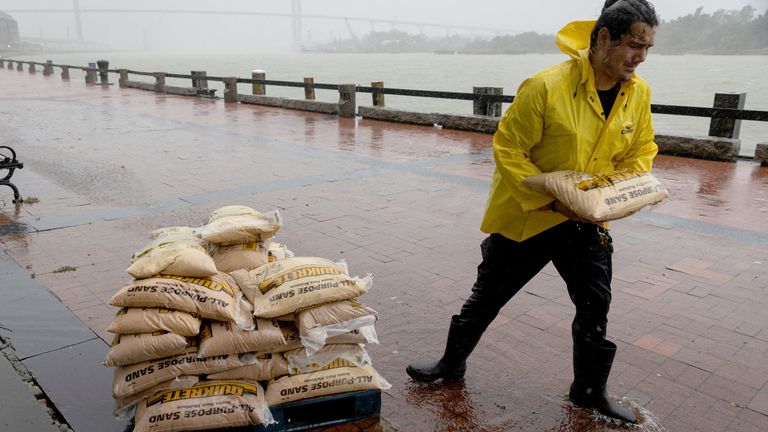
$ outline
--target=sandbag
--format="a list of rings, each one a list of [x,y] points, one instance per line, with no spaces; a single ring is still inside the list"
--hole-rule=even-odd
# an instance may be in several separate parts
[[[346,343],[379,343],[374,326],[375,316],[371,315],[366,315],[361,317],[352,319],[341,323],[312,328],[307,334],[301,336],[301,342],[309,354],[312,354],[320,349],[325,345],[331,343],[341,343],[338,341],[354,341]],[[362,341],[358,340],[362,336]]]
[[[260,384],[254,381],[204,381],[190,387],[163,391],[155,394],[137,405],[134,432],[161,432],[201,430],[273,424],[274,420],[264,400],[264,392]]]
[[[356,298],[367,292],[370,287],[372,279],[370,274],[363,278],[349,277],[339,265],[327,259],[311,257],[295,257],[269,263],[250,271],[240,270],[231,273],[246,296],[252,303],[254,316],[264,318],[271,318],[292,313],[299,309],[315,306],[319,304]]]
[[[380,376],[372,366],[366,366],[362,368],[352,367],[343,367],[302,374],[285,376],[269,382],[266,391],[266,402],[270,406],[327,395],[344,393],[356,391],[380,389],[385,390],[391,388],[390,384]]]
[[[296,324],[305,347],[309,345],[323,346],[327,338],[345,333],[364,327],[372,326],[378,316],[376,311],[354,300],[328,303],[296,312]]]
[[[231,245],[215,245],[212,249],[211,255],[218,271],[229,272],[242,269],[249,270],[256,268],[269,262],[269,252],[268,245],[263,242],[254,242]]]
[[[216,322],[206,321],[201,331],[198,356],[207,357],[224,354],[235,354],[262,351],[272,346],[285,344],[285,339],[278,323],[273,320],[256,319],[254,330],[243,330],[229,322]]]
[[[280,213],[276,210],[264,214],[244,206],[228,206],[214,212],[208,219],[205,224],[196,230],[206,242],[222,244],[245,243],[268,240],[282,227],[282,219]],[[237,207],[237,211],[224,211],[230,207]]]
[[[207,379],[227,379],[225,380],[239,379],[261,381],[267,381],[281,377],[289,374],[288,362],[282,353],[276,353],[272,354],[264,354],[256,356],[256,362],[252,364],[227,370],[222,372],[207,375]]]
[[[255,355],[251,354],[231,355],[224,355],[205,358],[198,358],[197,354],[198,346],[189,346],[181,355],[120,367],[114,370],[112,393],[115,399],[128,397],[164,382],[182,375],[207,375],[250,364],[255,361]]]
[[[594,174],[572,171],[557,171],[528,177],[523,180],[524,184],[537,191],[553,196],[581,218],[595,222],[604,222],[629,216],[647,206],[659,203],[668,198],[669,194],[664,185],[648,172],[620,170],[610,173]]]
[[[241,293],[237,285],[227,273],[219,273],[207,278],[201,278],[170,276],[158,277],[134,281],[126,284],[110,299],[109,304],[119,307],[142,307],[165,308],[197,314],[204,318],[222,321],[237,321],[239,325],[246,319],[243,312],[243,306],[239,300]]]
[[[149,333],[160,331],[164,331],[174,333],[183,336],[194,336],[199,333],[202,320],[197,315],[184,312],[161,308],[121,308],[116,314],[113,320],[108,327],[107,331],[117,334],[126,334]]]
[[[318,371],[328,369],[343,367],[363,367],[371,364],[371,359],[362,344],[330,344],[322,347],[320,350],[309,355],[305,347],[283,353],[288,363],[289,373],[293,375]]]
[[[183,353],[188,343],[187,338],[173,333],[163,332],[156,332],[154,333],[149,333],[126,335],[116,335],[108,352],[103,364],[110,367],[124,366],[151,360],[163,358]]]
[[[123,419],[129,419],[134,416],[136,404],[140,401],[161,391],[178,388],[189,387],[199,382],[199,377],[195,376],[180,376],[163,382],[151,388],[130,396],[116,399],[113,408],[113,414],[116,418]]]
[[[196,277],[208,277],[216,274],[216,267],[214,261],[203,246],[200,236],[193,233],[179,232],[181,233],[163,234],[158,237],[133,255],[130,266],[126,271],[135,278],[142,279],[161,274]]]

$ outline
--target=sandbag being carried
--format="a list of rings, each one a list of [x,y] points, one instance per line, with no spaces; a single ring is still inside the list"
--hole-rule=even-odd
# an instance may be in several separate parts
[[[222,321],[235,321],[244,328],[248,327],[240,324],[248,320],[243,312],[244,308],[239,299],[241,293],[237,285],[227,273],[219,273],[207,278],[201,278],[170,276],[158,277],[134,281],[126,284],[110,299],[109,304],[120,307],[142,307],[165,308],[197,314],[204,318]]]
[[[380,376],[372,366],[366,366],[362,368],[352,367],[343,367],[295,375],[285,376],[269,382],[266,391],[266,402],[270,406],[322,396],[356,391],[380,389],[385,390],[391,388],[390,384]]]
[[[350,278],[339,265],[327,259],[312,257],[295,257],[266,264],[251,271],[239,270],[232,273],[246,297],[253,303],[255,317],[272,318],[292,313],[299,309],[315,306],[319,304],[356,298],[367,292],[370,287],[372,279],[371,275],[361,278]]]
[[[224,354],[237,354],[241,353],[263,351],[273,346],[285,344],[285,339],[278,323],[273,320],[256,319],[254,330],[243,330],[229,322],[214,322],[208,321],[204,323],[200,336],[199,351],[198,356],[207,357]]]
[[[107,329],[107,331],[116,334],[126,334],[149,333],[160,331],[170,332],[183,336],[194,336],[199,333],[202,320],[194,314],[162,308],[121,308],[117,313]]]
[[[332,344],[323,346],[320,350],[309,355],[305,347],[283,353],[288,362],[289,373],[293,375],[318,371],[328,369],[343,367],[363,367],[371,364],[371,359],[362,344]]]
[[[138,279],[148,278],[160,274],[196,277],[208,277],[216,274],[216,267],[214,261],[202,245],[202,239],[195,233],[175,233],[173,234],[162,234],[142,249],[134,254],[131,261],[132,265],[126,270],[130,275]]]
[[[192,387],[168,390],[157,393],[137,405],[134,432],[162,432],[202,430],[272,424],[274,420],[265,402],[263,390],[258,382],[252,381],[201,381]]]
[[[225,379],[230,380],[235,379],[239,379],[259,381],[266,381],[284,376],[289,374],[288,362],[282,353],[276,353],[272,354],[265,354],[257,355],[255,363],[248,365],[213,374],[208,374],[207,379]]]
[[[187,338],[173,333],[163,332],[157,332],[155,333],[149,333],[126,335],[116,335],[113,340],[111,347],[103,363],[105,365],[111,367],[125,366],[150,360],[163,358],[183,353],[188,344]]]
[[[116,368],[114,372],[112,394],[115,399],[128,397],[164,382],[182,375],[204,375],[211,374],[253,363],[256,358],[254,354],[224,355],[205,358],[197,358],[197,346],[190,346],[180,355]]]
[[[647,172],[621,170],[610,173],[600,174],[591,174],[573,171],[561,171],[546,173],[528,177],[523,180],[524,184],[537,191],[553,196],[581,218],[595,222],[604,222],[629,216],[644,207],[658,203],[668,198],[668,191],[653,175]]]
[[[282,226],[282,218],[277,210],[265,213],[261,213],[246,206],[226,206],[213,212],[204,225],[196,230],[206,242],[224,244],[247,243],[263,241],[272,237]]]

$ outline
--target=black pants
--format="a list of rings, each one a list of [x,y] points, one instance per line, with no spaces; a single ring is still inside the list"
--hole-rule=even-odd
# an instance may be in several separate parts
[[[575,343],[586,343],[599,346],[606,337],[607,316],[611,299],[612,256],[613,250],[612,241],[606,229],[597,225],[575,222],[569,220],[535,236],[520,242],[513,241],[499,234],[493,234],[484,240],[481,246],[483,260],[478,269],[478,276],[471,295],[462,307],[458,322],[475,332],[482,333],[495,318],[502,307],[532,278],[551,261],[565,282],[571,299],[576,307],[576,313],[572,326],[572,335]]]

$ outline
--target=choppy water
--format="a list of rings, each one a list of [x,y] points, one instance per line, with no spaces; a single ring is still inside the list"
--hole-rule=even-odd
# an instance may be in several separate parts
[[[192,70],[205,70],[210,76],[235,76],[249,78],[252,70],[261,69],[267,71],[267,80],[303,81],[303,77],[314,77],[317,83],[351,83],[368,86],[372,81],[383,81],[386,87],[400,88],[471,92],[473,86],[504,87],[504,94],[513,95],[521,81],[540,70],[564,60],[564,55],[550,54],[502,55],[373,54],[252,54],[124,53],[91,54],[42,54],[25,58],[40,61],[50,59],[59,64],[83,65],[101,58],[110,60],[110,68],[125,68],[143,71],[159,71],[188,74]],[[652,84],[654,104],[697,106],[712,106],[715,92],[747,92],[745,109],[768,110],[768,56],[651,55],[637,72]],[[472,113],[472,102],[386,95],[386,102],[389,107],[429,112]],[[656,130],[661,133],[705,136],[708,132],[710,119],[680,116],[654,115]],[[753,156],[756,142],[768,142],[768,122],[743,121],[741,127],[742,155]],[[267,87],[268,95],[303,98],[303,88]],[[316,90],[318,100],[334,101],[338,96],[337,92]],[[371,105],[370,96],[361,93],[357,104]],[[210,83],[212,88],[219,88],[218,94],[222,95],[223,87],[217,83]],[[167,80],[169,85],[189,85],[179,81]],[[246,85],[241,85],[240,92],[248,92]]]

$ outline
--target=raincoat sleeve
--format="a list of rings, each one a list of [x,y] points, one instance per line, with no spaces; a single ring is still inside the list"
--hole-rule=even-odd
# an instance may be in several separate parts
[[[654,140],[655,138],[654,129],[651,117],[650,104],[650,90],[648,89],[643,100],[644,105],[641,116],[637,124],[636,131],[636,137],[631,146],[621,159],[615,162],[615,167],[617,170],[624,169],[637,171],[650,172],[652,167],[652,163],[654,158],[658,152],[658,147]]]
[[[545,81],[533,78],[525,81],[520,85],[514,101],[501,119],[493,140],[494,157],[497,169],[501,176],[524,211],[531,211],[543,207],[554,200],[551,196],[537,192],[526,186],[521,182],[525,177],[541,174],[541,170],[531,161],[531,152],[534,146],[540,143],[543,135],[544,119],[547,97],[547,91]]]

